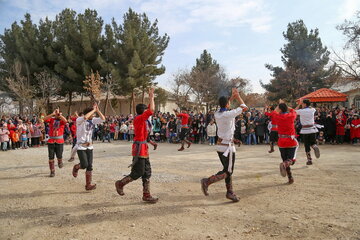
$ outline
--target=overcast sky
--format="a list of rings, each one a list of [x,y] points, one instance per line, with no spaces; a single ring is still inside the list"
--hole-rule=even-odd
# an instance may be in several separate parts
[[[178,69],[191,68],[203,50],[207,49],[212,55],[226,70],[231,78],[239,76],[250,80],[254,92],[264,92],[258,81],[268,82],[270,78],[270,73],[264,66],[265,62],[275,65],[281,65],[281,55],[279,50],[285,43],[282,32],[286,30],[287,24],[302,18],[308,28],[318,28],[324,45],[331,49],[340,50],[344,44],[345,39],[340,32],[335,29],[336,25],[340,24],[346,19],[352,18],[356,11],[360,10],[360,0],[304,0],[300,1],[290,0],[154,0],[16,0],[0,0],[0,30],[2,34],[5,28],[9,28],[12,22],[21,20],[26,12],[30,13],[35,22],[47,16],[51,19],[64,8],[71,8],[78,12],[82,12],[87,8],[96,9],[106,24],[110,23],[112,16],[120,23],[124,14],[130,7],[139,12],[145,12],[151,20],[158,19],[160,32],[169,34],[170,41],[163,60],[166,70],[165,74],[157,78],[160,85],[169,89],[172,76]]]

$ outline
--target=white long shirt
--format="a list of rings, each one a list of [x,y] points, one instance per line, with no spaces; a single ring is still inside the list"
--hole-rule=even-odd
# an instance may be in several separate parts
[[[243,108],[239,107],[230,111],[224,111],[222,112],[218,111],[214,114],[217,125],[217,133],[218,137],[222,139],[222,144],[228,144],[232,142],[235,129],[235,117],[242,113],[242,109]],[[218,145],[217,147],[217,151],[221,152],[225,152],[228,147],[229,146],[222,145]],[[234,152],[236,151],[234,146],[232,146],[232,151]]]
[[[296,110],[297,113],[300,117],[300,122],[302,126],[311,125],[313,125],[313,127],[302,127],[301,131],[299,132],[302,134],[307,134],[319,132],[315,125],[314,116],[316,109],[307,107],[307,108],[300,109]]]
[[[94,149],[92,145],[91,145],[87,147],[81,145],[85,143],[90,143],[92,142],[92,138],[93,132],[95,125],[103,123],[105,121],[100,118],[95,118],[95,117],[91,120],[87,120],[86,121],[84,117],[78,117],[76,120],[76,125],[77,129],[76,130],[77,144],[78,150]]]

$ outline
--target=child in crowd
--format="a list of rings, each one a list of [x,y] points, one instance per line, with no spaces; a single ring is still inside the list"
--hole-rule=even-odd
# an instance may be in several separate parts
[[[325,140],[324,133],[323,131],[320,131],[318,136],[317,139],[317,143],[318,145],[322,145],[325,144]]]
[[[9,142],[9,134],[10,134],[9,130],[8,130],[6,125],[2,124],[0,124],[0,136],[1,150],[3,151],[7,151],[7,147]]]
[[[207,135],[209,138],[209,145],[215,145],[215,140],[217,127],[215,123],[214,119],[211,119],[209,125],[207,127]]]

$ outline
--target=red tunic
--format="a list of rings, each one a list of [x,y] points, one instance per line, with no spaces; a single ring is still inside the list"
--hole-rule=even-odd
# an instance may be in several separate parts
[[[340,135],[341,136],[345,135],[345,127],[346,121],[343,117],[341,118],[336,120],[336,135]]]
[[[360,138],[360,119],[356,119],[358,120],[352,120],[351,122],[350,135],[351,139],[358,138]],[[357,128],[355,127],[358,126]]]
[[[71,119],[73,123],[70,129],[72,137],[75,138],[76,138],[76,121],[77,117],[71,117]]]
[[[278,123],[276,117],[273,116],[279,113],[275,112],[277,111],[273,111],[269,113],[267,112],[265,112],[265,115],[269,117],[271,120],[271,122],[272,126],[271,131],[278,131]]]
[[[143,114],[139,115],[137,115],[134,119],[134,124],[133,122],[134,128],[134,143],[135,141],[142,142],[146,142],[148,136],[147,125],[147,121],[149,118],[153,113],[152,111],[148,109]],[[149,156],[147,143],[140,145],[140,150],[139,157],[146,158],[150,157]],[[137,144],[133,144],[132,147],[132,156],[136,156],[137,154]]]
[[[278,132],[279,136],[278,145],[281,148],[290,148],[295,147],[299,144],[298,143],[295,138],[296,133],[295,128],[294,122],[296,118],[297,115],[295,110],[293,109],[289,109],[291,110],[287,113],[278,113],[274,111],[273,117],[277,123],[278,125]],[[280,135],[284,135],[293,136],[293,138],[288,137],[284,138],[280,137]]]
[[[179,113],[178,112],[177,117],[181,117],[181,123],[182,127],[186,127],[188,124],[189,119],[189,115],[185,113]]]
[[[48,143],[55,143],[62,144],[64,143],[63,132],[64,134],[64,129],[66,122],[62,121],[64,120],[60,120],[53,118],[51,118],[45,121],[45,122],[49,123],[49,137]],[[57,137],[60,139],[52,139],[52,137]]]

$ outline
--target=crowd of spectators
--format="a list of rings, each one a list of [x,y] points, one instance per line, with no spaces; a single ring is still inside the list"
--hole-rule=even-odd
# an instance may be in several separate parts
[[[318,140],[319,144],[325,143],[334,144],[338,144],[349,143],[356,144],[359,139],[360,124],[359,115],[359,110],[353,106],[349,108],[337,107],[330,108],[326,107],[316,107],[315,122],[319,126]],[[47,139],[48,125],[42,120],[42,116],[23,117],[16,115],[13,116],[3,115],[0,120],[0,134],[1,150],[5,151],[12,149],[26,149],[29,147],[38,147],[45,144]],[[239,115],[236,119],[236,126],[234,134],[237,143],[246,145],[265,144],[269,142],[269,130],[271,127],[271,121],[265,114],[265,108],[263,109],[252,109]],[[95,141],[109,142],[114,141],[133,141],[134,135],[133,114],[127,115],[107,116],[105,123],[95,126],[93,137]],[[156,112],[148,121],[149,136],[152,141],[159,142],[177,143],[179,134],[181,127],[181,122],[174,113],[166,113]],[[190,117],[189,121],[190,131],[188,139],[196,144],[204,144],[215,145],[217,139],[216,132],[216,123],[214,117],[214,112],[210,111],[208,114],[189,112]],[[68,121],[65,127],[64,136],[65,143],[71,144],[73,140],[76,136],[75,115],[67,117]],[[301,129],[301,125],[298,117],[294,124],[298,133]]]

